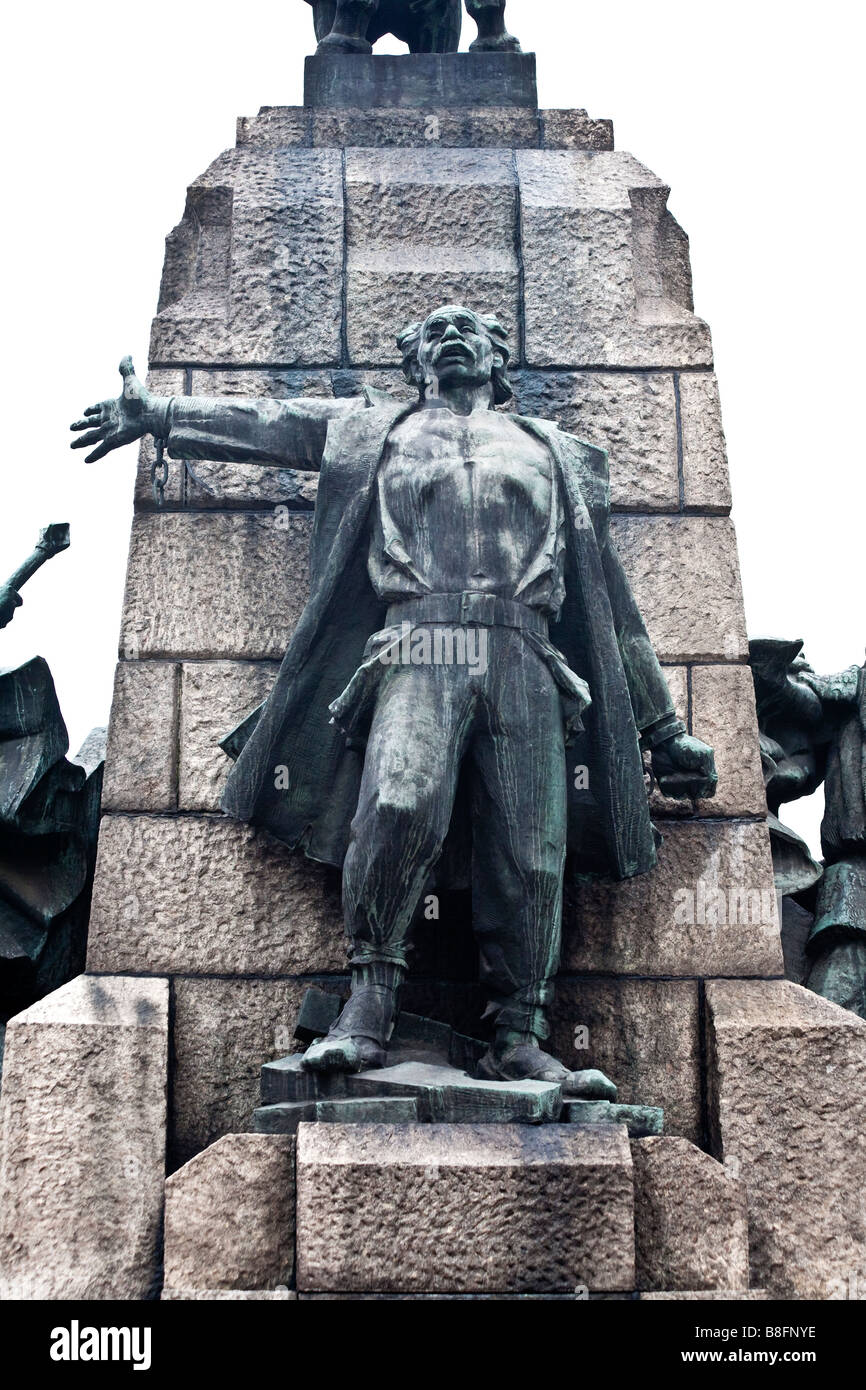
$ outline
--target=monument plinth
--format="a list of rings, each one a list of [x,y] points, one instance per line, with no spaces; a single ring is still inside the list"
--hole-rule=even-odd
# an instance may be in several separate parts
[[[847,1195],[866,1178],[849,1138],[855,1079],[866,1065],[866,1025],[784,980],[724,439],[709,329],[694,312],[687,237],[667,209],[668,187],[631,155],[614,149],[611,126],[580,111],[539,111],[531,95],[531,54],[312,59],[305,107],[269,108],[239,123],[238,142],[190,186],[182,222],[169,234],[147,386],[161,400],[215,397],[272,418],[289,398],[338,415],[350,397],[417,406],[418,388],[404,379],[393,333],[446,304],[497,317],[510,344],[515,409],[607,450],[610,470],[590,499],[616,547],[684,730],[713,744],[720,778],[716,799],[675,800],[654,788],[649,809],[663,836],[658,867],[628,880],[567,875],[562,961],[550,1010],[551,1049],[576,1069],[600,1068],[618,1083],[617,1106],[664,1109],[666,1135],[632,1141],[624,1125],[580,1123],[457,1125],[407,1119],[418,1093],[333,1097],[389,1107],[394,1123],[344,1124],[318,1093],[272,1103],[327,1106],[312,1124],[294,1114],[299,1134],[250,1134],[262,1070],[294,1048],[290,1025],[310,984],[342,1000],[348,995],[338,871],[218,812],[232,764],[220,742],[269,692],[307,600],[319,480],[307,448],[248,461],[237,451],[173,462],[162,509],[152,501],[153,442],[142,440],[88,955],[94,990],[123,993],[129,1054],[161,1057],[145,1018],[157,979],[168,981],[170,1044],[166,1266],[175,1296],[274,1290],[297,1264],[299,1296],[517,1292],[573,1298],[575,1284],[606,1295],[831,1296],[836,1281],[851,1278],[864,1247]],[[415,952],[400,1004],[465,1037],[479,1028],[478,966],[465,890],[433,887],[415,926]],[[40,1052],[33,1056],[26,1013],[9,1024],[1,1116],[28,1154],[52,1125],[52,1056],[66,1036],[49,1010],[39,1014]],[[120,1237],[133,1204],[148,1199],[147,1231],[157,1230],[161,1206],[148,1154],[147,1184],[113,1184],[97,1215],[117,1261],[116,1290],[145,1289],[158,1261],[151,1242],[130,1253]],[[5,1157],[0,1253],[15,1245],[18,1274],[27,1275],[26,1223],[38,1204],[38,1168]],[[255,1198],[257,1241],[250,1262],[214,1239],[201,1212],[234,1208],[241,1175]],[[90,1137],[81,1114],[72,1165],[86,1148],[98,1165],[106,1133],[97,1114]],[[475,80],[459,105],[444,77],[503,70],[513,82]],[[500,1193],[517,1213],[525,1262],[514,1268]],[[284,1237],[297,1181],[298,1240],[290,1252]],[[85,1094],[97,1084],[98,1053],[81,1058]],[[579,793],[586,760],[569,752],[569,782]],[[792,1172],[785,1155],[792,1126],[802,1135]],[[496,1255],[485,1264],[481,1236],[489,1217]],[[598,1223],[592,1251],[578,1233],[588,1216]],[[353,578],[340,592],[349,607],[364,597]],[[426,1274],[444,1240],[448,1263]],[[59,1218],[49,1234],[61,1245],[69,1239]],[[66,1170],[52,1149],[51,1185]],[[839,1046],[845,1071],[827,1081]]]
[[[538,109],[535,54],[523,52],[414,54],[408,62],[404,55],[367,55],[320,52],[305,59],[304,106],[330,109],[473,108]]]

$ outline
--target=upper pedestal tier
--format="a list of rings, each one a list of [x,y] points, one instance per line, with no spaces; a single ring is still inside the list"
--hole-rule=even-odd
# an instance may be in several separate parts
[[[537,108],[536,55],[517,52],[390,55],[318,54],[307,57],[305,67],[304,106],[365,110],[389,108],[429,109],[461,107]]]

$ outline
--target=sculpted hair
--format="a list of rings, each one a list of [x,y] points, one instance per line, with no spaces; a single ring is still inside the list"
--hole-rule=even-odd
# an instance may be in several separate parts
[[[486,333],[495,351],[503,356],[503,364],[494,366],[492,376],[495,404],[500,405],[507,403],[513,396],[513,389],[507,373],[511,352],[505,330],[495,315],[475,314],[480,326]],[[407,326],[398,336],[396,341],[402,357],[402,369],[407,382],[416,386],[423,399],[424,383],[418,355],[424,323],[416,322]]]

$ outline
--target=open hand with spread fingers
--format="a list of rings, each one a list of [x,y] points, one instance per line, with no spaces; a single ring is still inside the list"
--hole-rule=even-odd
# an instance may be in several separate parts
[[[111,451],[151,433],[156,434],[159,428],[158,411],[159,398],[153,396],[136,375],[131,357],[125,356],[119,364],[119,370],[123,379],[123,391],[119,398],[106,400],[87,408],[82,418],[74,422],[70,427],[73,432],[85,432],[71,443],[72,448],[86,448],[97,445],[85,460],[88,464],[99,460]]]

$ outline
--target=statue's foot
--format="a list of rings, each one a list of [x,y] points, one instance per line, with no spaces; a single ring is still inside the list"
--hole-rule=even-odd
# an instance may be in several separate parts
[[[373,1039],[361,1036],[331,1037],[330,1035],[312,1044],[304,1054],[301,1065],[306,1070],[326,1072],[334,1071],[355,1072],[383,1067],[386,1059],[386,1050]]]
[[[503,1049],[492,1046],[479,1063],[476,1074],[481,1079],[498,1081],[519,1080],[538,1080],[561,1085],[565,1095],[590,1100],[616,1100],[617,1088],[602,1072],[594,1069],[571,1071],[556,1058],[542,1051],[535,1042],[517,1044]]]
[[[392,1030],[396,1007],[395,989],[379,984],[361,984],[354,988],[340,1015],[325,1037],[314,1042],[303,1055],[301,1066],[305,1069],[315,1071],[344,1071],[353,1072],[382,1067],[386,1059],[386,1043]]]
[[[519,41],[512,35],[505,33],[498,36],[475,40],[469,47],[469,51],[518,52],[522,51]]]
[[[320,41],[317,48],[318,53],[340,52],[345,53],[370,55],[373,51],[373,45],[365,39],[358,37],[340,34],[336,32],[332,32]]]

